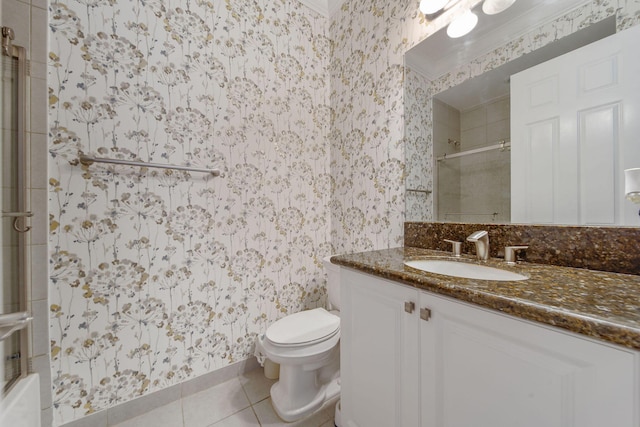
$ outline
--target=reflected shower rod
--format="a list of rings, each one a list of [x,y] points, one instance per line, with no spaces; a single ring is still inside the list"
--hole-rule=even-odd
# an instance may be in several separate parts
[[[460,157],[492,150],[499,150],[503,151],[510,148],[511,144],[509,141],[503,140],[496,144],[492,145],[469,150],[447,155],[446,152],[443,156],[437,157],[437,161],[453,159],[453,158]]]

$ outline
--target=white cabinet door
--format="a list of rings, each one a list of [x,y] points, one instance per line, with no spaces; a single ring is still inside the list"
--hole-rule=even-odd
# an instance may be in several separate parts
[[[638,363],[635,353],[531,323],[430,294],[420,293],[420,307],[428,307],[431,311],[430,321],[420,321],[421,357],[421,418],[423,427],[639,427],[637,391]]]
[[[343,426],[357,427],[414,427],[419,425],[419,391],[418,360],[419,354],[417,309],[409,314],[405,309],[405,303],[413,303],[417,307],[419,293],[416,289],[350,270],[342,267],[341,272],[341,402]]]
[[[511,76],[511,221],[515,223],[537,223],[611,225],[639,225],[637,207],[625,200],[623,169],[640,167],[640,68],[638,45],[640,38],[640,26],[636,26]]]

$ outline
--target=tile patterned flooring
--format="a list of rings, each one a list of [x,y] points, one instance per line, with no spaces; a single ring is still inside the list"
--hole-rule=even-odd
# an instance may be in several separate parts
[[[256,427],[334,427],[333,417],[336,404],[329,405],[306,419],[293,423],[286,423],[277,416],[271,404],[269,393],[270,387],[276,381],[265,378],[262,369],[255,369],[218,385],[152,410],[144,414],[115,425],[114,427]]]

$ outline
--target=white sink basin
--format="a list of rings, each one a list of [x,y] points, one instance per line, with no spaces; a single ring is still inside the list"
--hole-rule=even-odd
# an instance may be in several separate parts
[[[406,261],[404,264],[410,267],[427,272],[456,277],[483,280],[506,281],[516,281],[529,279],[528,277],[514,272],[497,268],[460,261],[433,259],[427,260],[418,260]]]

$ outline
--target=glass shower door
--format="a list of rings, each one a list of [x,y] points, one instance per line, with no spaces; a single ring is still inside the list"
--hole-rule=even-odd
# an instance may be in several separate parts
[[[26,305],[26,293],[28,277],[26,273],[26,248],[29,228],[27,222],[31,214],[27,209],[27,199],[25,162],[26,158],[25,129],[25,95],[26,61],[24,48],[11,45],[13,32],[6,27],[2,27],[2,54],[0,58],[0,183],[2,191],[0,202],[1,221],[0,232],[0,240],[2,247],[0,262],[0,374],[1,385],[0,395],[6,393],[14,382],[27,373],[27,326],[30,320]]]

